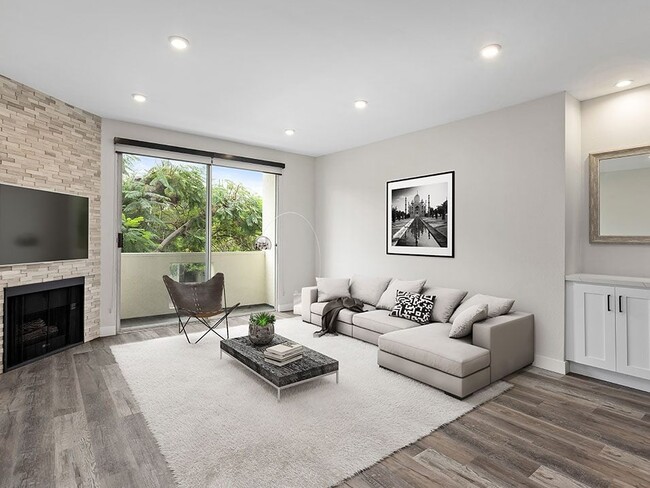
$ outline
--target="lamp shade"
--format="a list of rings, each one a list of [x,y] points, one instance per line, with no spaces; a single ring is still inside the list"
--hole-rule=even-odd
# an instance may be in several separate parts
[[[263,251],[272,249],[272,244],[271,240],[267,237],[263,235],[261,235],[256,239],[255,244],[255,249],[259,251]]]

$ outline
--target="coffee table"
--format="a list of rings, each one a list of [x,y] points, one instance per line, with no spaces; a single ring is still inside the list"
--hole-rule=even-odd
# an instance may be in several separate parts
[[[238,361],[277,390],[277,400],[280,401],[282,390],[326,376],[336,374],[336,383],[338,384],[339,377],[338,373],[339,367],[338,361],[325,355],[306,347],[303,344],[303,358],[284,366],[276,366],[266,362],[264,358],[264,352],[266,348],[286,342],[290,340],[276,334],[272,342],[263,346],[254,346],[247,336],[220,341],[220,359],[224,352]]]

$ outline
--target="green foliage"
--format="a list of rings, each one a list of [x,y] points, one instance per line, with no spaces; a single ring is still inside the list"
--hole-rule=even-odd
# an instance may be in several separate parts
[[[276,316],[268,312],[261,312],[255,313],[250,315],[249,323],[255,325],[259,327],[266,327],[274,324],[276,320]]]
[[[205,248],[205,213],[207,207],[204,169],[162,160],[143,175],[135,175],[133,170],[137,157],[123,158],[123,185],[122,228],[125,252],[203,252]],[[262,199],[240,184],[225,180],[212,186],[212,227],[211,231],[212,251],[250,251],[254,249],[254,241],[262,232]]]

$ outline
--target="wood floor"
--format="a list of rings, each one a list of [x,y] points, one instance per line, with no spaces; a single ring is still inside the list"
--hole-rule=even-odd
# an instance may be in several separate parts
[[[578,376],[561,376],[532,368],[506,379],[515,386],[504,394],[339,485],[345,488],[376,488],[497,486],[520,487],[650,487],[650,395]],[[173,477],[110,351],[110,345],[151,339],[176,334],[174,326],[134,331],[84,344],[0,376],[0,487],[167,487],[176,486]],[[233,325],[246,323],[247,317],[233,318]]]

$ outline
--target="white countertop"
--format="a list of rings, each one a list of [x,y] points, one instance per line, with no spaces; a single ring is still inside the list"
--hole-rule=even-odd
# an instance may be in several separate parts
[[[631,277],[623,276],[588,274],[574,274],[565,276],[565,281],[572,282],[578,282],[600,284],[605,284],[643,288],[650,288],[650,278]]]

